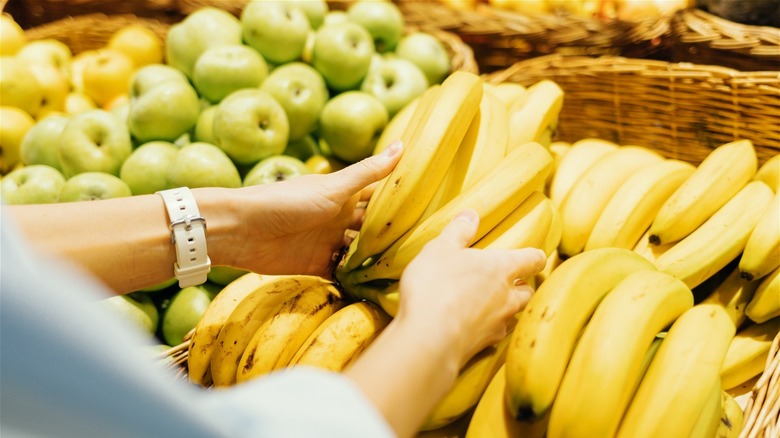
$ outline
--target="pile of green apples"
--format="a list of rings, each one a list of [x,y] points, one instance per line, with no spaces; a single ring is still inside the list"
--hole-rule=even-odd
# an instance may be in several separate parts
[[[46,117],[36,122],[22,140],[23,156],[38,157],[6,174],[0,182],[4,202],[11,204],[94,200],[153,193],[170,187],[235,187],[271,183],[314,172],[329,172],[369,156],[390,118],[433,84],[439,83],[450,73],[451,58],[440,40],[424,32],[405,33],[404,16],[391,1],[353,1],[345,10],[330,10],[326,1],[250,1],[238,17],[216,7],[203,7],[170,28],[165,41],[165,63],[148,64],[138,69],[132,77],[126,100],[109,108],[95,108],[65,117]],[[206,285],[181,290],[173,279],[151,289],[108,300],[106,305],[119,310],[168,345],[179,344],[220,289],[244,272],[226,267],[214,267]]]

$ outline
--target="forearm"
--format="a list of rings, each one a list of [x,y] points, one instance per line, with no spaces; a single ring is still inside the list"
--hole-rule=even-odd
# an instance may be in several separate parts
[[[156,195],[142,195],[125,198],[57,204],[4,206],[5,212],[10,212],[26,237],[36,249],[44,253],[66,258],[87,269],[117,293],[127,293],[157,284],[173,277],[173,264],[175,260],[175,251],[170,239],[169,220],[161,198]],[[226,260],[230,245],[228,241],[235,227],[237,215],[231,211],[236,205],[230,201],[232,191],[225,189],[194,189],[194,194],[201,214],[207,221],[207,237],[208,253],[214,265],[221,264]]]
[[[345,373],[347,377],[354,381],[380,412],[400,437],[411,437],[416,433],[436,404],[454,384],[458,371],[457,355],[447,347],[448,343],[436,341],[439,333],[422,330],[418,327],[414,327],[395,319],[383,332],[366,351]]]

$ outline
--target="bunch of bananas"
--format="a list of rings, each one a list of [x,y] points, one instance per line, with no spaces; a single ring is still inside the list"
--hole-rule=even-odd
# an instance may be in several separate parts
[[[299,365],[307,365],[339,372],[355,359],[388,324],[390,317],[375,305],[364,301],[350,302],[331,282],[315,276],[292,275],[284,276],[265,276],[254,273],[247,273],[229,284],[214,298],[194,329],[188,349],[188,374],[191,382],[204,386],[224,387],[245,381],[278,369]]]

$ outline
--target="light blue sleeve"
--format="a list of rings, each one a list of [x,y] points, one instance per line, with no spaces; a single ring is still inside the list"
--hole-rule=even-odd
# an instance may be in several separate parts
[[[393,433],[384,420],[356,387],[341,375],[304,368],[280,372],[223,390],[206,390],[176,379],[172,373],[155,364],[150,357],[151,337],[125,321],[113,319],[91,303],[109,295],[104,286],[73,267],[37,256],[29,251],[7,213],[0,215],[0,384],[0,436],[106,437],[391,437]]]

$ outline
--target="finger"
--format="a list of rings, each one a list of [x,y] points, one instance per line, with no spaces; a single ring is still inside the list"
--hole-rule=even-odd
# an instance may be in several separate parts
[[[468,209],[460,213],[448,224],[444,228],[437,239],[439,241],[455,243],[459,247],[464,248],[470,245],[476,233],[479,221],[478,214],[473,210]]]
[[[360,193],[360,202],[368,202],[373,195],[375,191],[379,188],[380,180],[370,184],[363,189]]]
[[[390,174],[400,158],[403,148],[401,142],[394,142],[385,149],[382,153],[371,156],[334,173],[330,174],[335,176],[331,179],[336,185],[336,191],[342,195],[351,195],[360,191]]]
[[[499,272],[506,272],[507,280],[514,283],[516,279],[523,279],[528,278],[541,271],[544,267],[546,263],[546,254],[542,250],[535,248],[525,248],[510,250],[485,249],[491,253],[492,263],[496,266]]]

